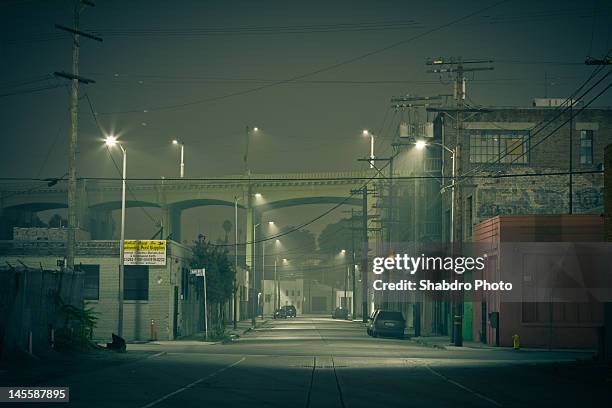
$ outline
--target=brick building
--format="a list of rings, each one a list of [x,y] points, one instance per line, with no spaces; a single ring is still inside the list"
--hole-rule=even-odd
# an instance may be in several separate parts
[[[545,100],[537,100],[532,107],[508,107],[473,109],[462,114],[462,130],[459,138],[456,126],[456,111],[438,111],[431,119],[434,124],[433,134],[424,138],[430,145],[419,153],[413,143],[424,136],[395,139],[403,145],[395,160],[395,167],[416,176],[414,180],[395,180],[392,194],[382,185],[378,204],[382,230],[374,233],[376,254],[401,251],[415,253],[440,243],[443,248],[451,241],[451,188],[441,189],[450,186],[452,154],[438,145],[454,150],[457,157],[457,193],[460,203],[455,213],[455,234],[460,234],[464,242],[472,242],[474,225],[489,218],[502,215],[570,214],[570,156],[572,169],[571,196],[571,214],[602,214],[604,199],[603,167],[605,146],[612,143],[612,108],[588,108],[576,114],[581,105],[567,109]],[[448,335],[450,326],[450,303],[425,299],[416,294],[400,292],[375,299],[378,305],[387,305],[404,313],[410,326],[424,335],[437,334]],[[464,332],[467,340],[472,339],[471,323],[468,318]],[[388,279],[400,279],[398,275]],[[467,311],[471,316],[471,305]]]

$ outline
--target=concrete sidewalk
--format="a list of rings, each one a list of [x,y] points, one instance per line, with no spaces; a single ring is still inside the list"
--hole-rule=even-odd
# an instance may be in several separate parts
[[[464,341],[462,347],[454,346],[451,342],[449,336],[433,336],[429,337],[411,337],[410,340],[418,344],[430,347],[447,350],[468,349],[472,349],[489,350],[493,351],[497,350],[514,351],[513,347],[498,347],[473,341]],[[529,351],[544,352],[548,351],[553,352],[591,353],[595,353],[595,349],[559,349],[537,348],[525,348],[521,347],[518,351]]]

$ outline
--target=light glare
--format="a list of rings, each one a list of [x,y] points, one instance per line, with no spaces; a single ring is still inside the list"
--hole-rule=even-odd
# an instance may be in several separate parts
[[[108,136],[105,138],[105,142],[106,146],[112,147],[113,146],[117,144],[117,138],[114,136]]]

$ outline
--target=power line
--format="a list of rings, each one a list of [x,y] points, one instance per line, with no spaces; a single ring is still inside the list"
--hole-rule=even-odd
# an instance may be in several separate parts
[[[104,132],[98,120],[94,110],[92,102],[87,93],[85,93],[85,97],[87,101],[95,124],[100,133],[104,136]],[[143,206],[137,206],[153,224],[155,227],[159,227],[159,223]],[[112,161],[117,172],[121,175],[121,171],[110,150],[108,146],[106,146],[107,151]],[[128,184],[126,178],[126,186],[128,191],[132,197],[134,201],[139,202],[136,196]]]
[[[570,95],[561,106],[555,108],[552,112],[560,112],[549,119],[543,119],[531,128],[530,131],[539,127],[541,127],[533,133],[530,133],[530,139],[542,131],[549,125],[562,115],[567,112],[576,101],[574,98],[584,87],[604,69],[604,65],[595,68],[587,79],[574,91]],[[470,174],[498,164],[513,151],[506,151],[506,152],[494,161],[484,163],[467,171],[466,173],[462,174],[460,178]],[[612,72],[611,70],[577,98],[578,102],[587,94],[606,78]],[[604,58],[606,58],[612,52],[611,48]],[[532,149],[528,148],[529,153]]]
[[[490,5],[479,9],[461,17],[440,25],[404,40],[401,40],[387,46],[370,51],[362,54],[318,69],[286,79],[255,87],[218,96],[193,101],[147,108],[146,110],[151,111],[170,110],[221,100],[252,93],[312,76],[338,68],[367,58],[372,56],[411,42],[471,18],[483,12],[494,8],[510,0],[502,0]],[[100,113],[104,115],[118,114],[141,113],[144,109],[136,110],[114,111]]]

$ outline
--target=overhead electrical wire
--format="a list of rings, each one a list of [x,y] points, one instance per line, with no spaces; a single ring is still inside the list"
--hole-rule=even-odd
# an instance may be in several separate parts
[[[102,115],[113,115],[135,113],[142,113],[145,108],[148,111],[172,110],[191,106],[209,102],[217,101],[256,92],[276,86],[302,79],[345,66],[411,42],[469,19],[483,12],[497,7],[502,4],[509,2],[509,0],[502,0],[490,5],[479,9],[445,23],[436,26],[423,32],[403,40],[398,41],[388,45],[336,63],[285,79],[255,87],[208,98],[179,103],[142,108],[143,109],[101,112]]]

